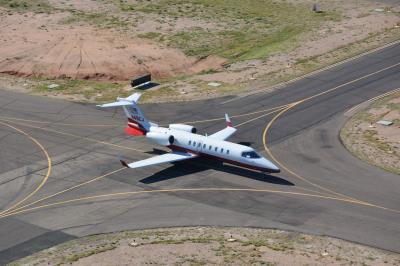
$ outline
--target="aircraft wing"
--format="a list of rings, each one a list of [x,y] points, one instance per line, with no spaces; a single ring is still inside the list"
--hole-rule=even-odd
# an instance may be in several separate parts
[[[226,113],[225,115],[227,126],[226,128],[215,133],[209,136],[211,138],[217,139],[220,140],[225,140],[227,139],[234,134],[237,130],[237,129],[233,127],[229,117]]]
[[[211,138],[217,139],[220,140],[225,140],[227,139],[235,133],[237,129],[232,127],[226,127],[226,128],[215,133],[209,136]]]
[[[137,168],[155,165],[165,163],[169,163],[173,162],[180,161],[197,157],[197,155],[184,152],[171,152],[173,153],[169,153],[153,157],[139,161],[128,164],[125,162],[121,160],[121,163],[125,166],[129,168]]]

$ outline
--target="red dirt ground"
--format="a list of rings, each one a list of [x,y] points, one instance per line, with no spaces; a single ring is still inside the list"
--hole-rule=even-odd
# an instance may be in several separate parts
[[[0,72],[20,76],[56,78],[89,79],[124,81],[149,72],[156,78],[162,78],[186,74],[191,74],[210,69],[219,69],[225,60],[215,56],[202,59],[186,56],[179,50],[160,46],[150,43],[145,40],[126,37],[119,34],[92,28],[88,26],[81,26],[75,27],[54,22],[62,20],[68,15],[64,13],[50,14],[35,14],[31,13],[7,15],[6,11],[0,9],[0,65]]]

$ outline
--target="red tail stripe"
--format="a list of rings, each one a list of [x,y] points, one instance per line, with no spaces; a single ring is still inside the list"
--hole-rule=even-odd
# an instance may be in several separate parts
[[[136,128],[142,131],[146,132],[146,131],[143,125],[136,121],[130,118],[128,118],[128,126],[132,128]]]
[[[144,136],[146,133],[144,131],[137,128],[131,127],[126,127],[125,129],[125,133],[129,135],[138,136]]]

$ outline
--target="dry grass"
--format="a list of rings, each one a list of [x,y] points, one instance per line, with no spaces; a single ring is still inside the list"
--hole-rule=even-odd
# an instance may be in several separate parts
[[[385,115],[394,111],[400,111],[400,104],[396,104],[390,103],[391,100],[400,98],[400,93],[396,93],[386,97],[385,97],[374,102],[367,108],[354,115],[345,125],[340,132],[340,136],[346,148],[362,160],[386,170],[400,175],[400,145],[398,140],[394,139],[396,135],[400,137],[400,117],[393,119],[394,124],[389,127],[382,126],[375,124],[379,120],[384,119]],[[382,113],[374,114],[370,111],[382,108],[388,108],[389,111]],[[367,126],[369,125],[373,125],[373,127]]]
[[[14,262],[9,265],[55,265],[68,263],[74,265],[93,265],[101,263],[107,265],[119,265],[123,264],[134,265],[154,264],[179,265],[292,265],[368,265],[372,264],[377,265],[399,265],[400,257],[396,254],[332,238],[306,235],[298,233],[277,230],[238,228],[212,228],[196,227],[192,228],[158,229],[139,231],[129,231],[117,233],[91,236],[67,242]],[[230,238],[235,238],[234,242],[227,241]],[[134,242],[135,247],[129,245]]]

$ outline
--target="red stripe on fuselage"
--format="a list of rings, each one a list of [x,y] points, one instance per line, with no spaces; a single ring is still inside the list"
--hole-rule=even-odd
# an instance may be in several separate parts
[[[187,152],[193,154],[218,160],[234,165],[250,169],[262,171],[264,172],[277,173],[278,171],[273,170],[269,168],[266,168],[255,166],[248,164],[236,161],[231,160],[213,155],[201,152],[197,152],[189,149],[174,145],[170,145],[169,148],[174,151],[178,151]]]

